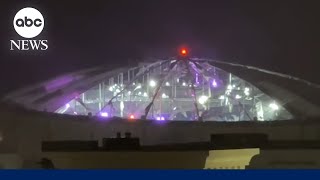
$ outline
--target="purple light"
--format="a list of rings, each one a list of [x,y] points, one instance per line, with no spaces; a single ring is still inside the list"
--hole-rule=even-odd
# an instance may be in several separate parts
[[[45,85],[45,89],[48,91],[52,91],[54,90],[62,87],[65,86],[73,81],[75,79],[71,76],[62,76],[64,77],[60,77],[51,81],[46,84]]]
[[[197,72],[196,75],[196,84],[199,84],[199,80]]]
[[[68,103],[64,106],[66,106],[66,109],[70,108],[70,104]]]
[[[162,121],[166,119],[162,116],[161,117],[160,116],[156,117],[157,122],[158,121]]]
[[[215,79],[213,79],[212,85],[213,87],[217,87],[217,83]]]
[[[109,117],[109,114],[106,112],[102,112],[99,114],[103,117]]]

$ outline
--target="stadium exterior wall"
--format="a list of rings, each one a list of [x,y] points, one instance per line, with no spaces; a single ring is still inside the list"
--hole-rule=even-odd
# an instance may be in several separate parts
[[[114,137],[117,132],[131,132],[133,136],[140,138],[142,145],[149,145],[173,143],[198,142],[210,141],[210,134],[217,133],[264,133],[268,134],[270,140],[320,140],[320,123],[317,119],[313,120],[293,120],[266,122],[238,122],[234,123],[220,122],[168,122],[146,121],[140,121],[130,122],[126,120],[106,120],[84,117],[69,116],[34,112],[16,113],[12,111],[1,111],[0,130],[1,134],[0,149],[0,153],[18,153],[23,159],[32,161],[41,158],[41,141],[60,140],[100,140],[105,137]]]

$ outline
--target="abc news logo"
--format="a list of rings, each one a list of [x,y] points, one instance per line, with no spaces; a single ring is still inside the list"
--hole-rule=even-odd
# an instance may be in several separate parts
[[[30,39],[39,35],[42,31],[44,27],[45,22],[43,17],[41,13],[36,9],[35,8],[27,7],[28,8],[24,8],[17,12],[14,18],[13,23],[14,28],[17,33],[22,37],[28,39],[18,40],[10,40],[10,50],[47,50],[48,48],[48,40],[38,40]]]
[[[31,18],[30,20],[26,15],[24,20],[22,19],[17,19],[16,24],[17,27],[24,27],[24,26],[28,27],[32,27],[33,25],[37,27],[40,27],[42,25],[42,21],[39,19],[35,19],[34,22]]]

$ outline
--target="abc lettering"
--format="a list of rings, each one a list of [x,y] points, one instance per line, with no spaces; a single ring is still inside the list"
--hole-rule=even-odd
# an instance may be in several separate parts
[[[20,18],[16,20],[16,24],[18,27],[22,27],[27,26],[25,27],[30,27],[34,25],[34,26],[38,27],[42,25],[42,21],[39,19],[35,19],[34,22],[31,18],[30,20],[26,15],[24,19],[24,20]]]

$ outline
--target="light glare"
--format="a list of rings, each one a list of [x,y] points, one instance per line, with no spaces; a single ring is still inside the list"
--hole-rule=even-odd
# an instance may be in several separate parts
[[[149,84],[151,87],[155,87],[156,86],[156,82],[154,80],[150,80]]]
[[[102,112],[99,114],[103,117],[108,117],[110,115],[106,112]]]
[[[275,103],[271,103],[270,105],[269,103],[269,107],[273,110],[279,110],[279,106]]]
[[[199,101],[199,103],[203,105],[205,102],[206,104],[206,102],[208,99],[208,97],[203,95],[203,96],[200,97],[198,101]]]
[[[213,87],[217,87],[217,83],[215,79],[213,79],[212,85]]]
[[[184,47],[182,50],[181,48],[180,54],[184,56],[187,55],[187,51]]]

